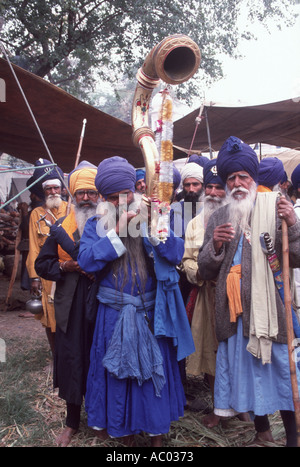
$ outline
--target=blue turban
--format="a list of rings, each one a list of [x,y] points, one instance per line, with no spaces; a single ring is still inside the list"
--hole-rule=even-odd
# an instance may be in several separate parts
[[[259,165],[258,176],[258,184],[268,187],[272,187],[280,182],[284,175],[284,168],[283,164],[281,160],[275,157],[266,157],[261,161]]]
[[[291,179],[294,189],[296,189],[300,188],[300,165],[299,163],[292,173],[291,178]]]
[[[43,178],[29,189],[30,192],[35,194],[41,199],[45,199],[44,192],[42,187],[42,183],[47,180],[55,179],[59,179],[59,176],[55,168],[47,167],[45,168],[40,166],[48,165],[52,164],[48,159],[39,158],[35,163],[35,169],[33,173],[32,177],[28,178],[27,185],[28,186],[39,178],[44,174],[47,173]],[[57,169],[61,176],[64,180],[64,173],[58,166]]]
[[[216,163],[217,159],[216,158],[214,159],[208,160],[204,167],[203,171],[204,181],[204,186],[211,183],[213,184],[217,184],[221,185],[225,188],[225,183],[218,174]]]
[[[204,156],[200,156],[196,154],[193,154],[189,157],[188,162],[189,163],[193,162],[196,163],[202,167],[204,167],[206,163],[209,159],[208,159]]]
[[[136,182],[137,182],[142,179],[146,180],[145,179],[145,170],[141,169],[137,169],[136,172]]]
[[[125,190],[135,191],[136,175],[134,167],[124,158],[117,156],[113,156],[102,161],[99,165],[97,170],[97,174],[95,178],[95,185],[100,194],[105,198],[110,194],[119,192]]]
[[[220,150],[217,159],[217,166],[218,174],[225,183],[230,174],[239,171],[245,171],[257,182],[259,161],[255,151],[248,145],[236,137],[232,136],[225,141]]]
[[[284,172],[284,174],[281,180],[280,181],[281,184],[287,182],[288,181],[288,177],[286,172]]]
[[[36,179],[40,177],[44,174],[48,174],[46,175],[41,179],[41,183],[42,183],[47,180],[57,179],[61,180],[57,172],[58,171],[62,179],[64,180],[64,172],[57,166],[52,168],[50,167],[41,167],[41,166],[53,164],[49,160],[41,158],[35,162],[35,166],[38,167],[34,170],[33,177]]]
[[[173,165],[173,187],[175,191],[179,186],[181,181],[181,176],[180,172],[176,167],[174,163]]]
[[[45,198],[45,196],[44,191],[42,187],[42,183],[41,181],[37,183],[36,183],[31,187],[29,189],[30,192],[35,195],[42,200],[46,199]],[[33,176],[32,176],[27,180],[26,185],[27,187],[33,183],[37,179]]]

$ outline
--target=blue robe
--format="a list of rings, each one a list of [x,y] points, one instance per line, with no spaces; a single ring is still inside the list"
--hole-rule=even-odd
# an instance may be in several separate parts
[[[161,336],[156,338],[161,354],[165,382],[158,396],[151,377],[142,383],[135,378],[118,378],[110,373],[103,365],[103,360],[108,348],[120,316],[120,311],[111,305],[99,302],[96,324],[90,358],[91,363],[88,376],[86,398],[86,409],[88,416],[88,425],[92,427],[105,428],[110,436],[117,437],[140,433],[142,431],[157,435],[168,432],[172,421],[178,420],[184,414],[185,398],[177,361],[178,343],[178,336],[173,334],[178,325],[171,318],[164,330],[160,325]],[[104,237],[99,237],[96,230],[97,223],[94,217],[87,221],[81,240],[78,263],[86,272],[94,272],[101,271],[107,265],[125,253],[125,247],[113,230]],[[152,245],[145,239],[146,250],[156,259],[162,258],[169,269],[169,276],[181,259],[184,247],[182,239],[174,237],[167,240],[166,244]],[[162,289],[163,282],[149,274],[145,289],[145,294],[156,292],[159,283]],[[115,288],[115,281],[109,269],[100,282],[100,288],[111,289],[113,294]],[[140,289],[135,285],[132,293],[132,284],[130,279],[125,286],[123,293],[134,296],[133,303],[139,295]],[[154,329],[155,306],[146,311]],[[184,353],[193,349],[193,345],[189,344],[180,347]],[[169,248],[169,241],[172,248]]]

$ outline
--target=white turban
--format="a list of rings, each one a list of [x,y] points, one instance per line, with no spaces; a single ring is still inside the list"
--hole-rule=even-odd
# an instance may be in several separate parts
[[[181,172],[181,176],[182,184],[186,178],[194,178],[198,180],[202,183],[203,183],[203,169],[199,164],[192,162],[191,163],[187,163],[183,168]]]
[[[61,186],[61,181],[58,179],[48,179],[42,183],[42,187],[44,190],[47,186],[51,185],[52,186]]]

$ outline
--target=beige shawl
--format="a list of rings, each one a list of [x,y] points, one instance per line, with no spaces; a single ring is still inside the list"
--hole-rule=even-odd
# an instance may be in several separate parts
[[[278,332],[278,327],[274,277],[272,272],[266,255],[262,250],[260,242],[260,235],[264,232],[268,232],[273,240],[275,238],[276,224],[276,202],[278,193],[274,192],[257,193],[257,197],[251,223],[252,268],[251,299],[250,330],[249,342],[247,346],[247,350],[256,357],[262,359],[262,364],[271,363],[272,341],[271,339],[276,340]]]

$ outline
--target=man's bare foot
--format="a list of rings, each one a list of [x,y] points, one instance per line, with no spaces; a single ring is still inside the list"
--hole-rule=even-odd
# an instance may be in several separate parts
[[[239,417],[239,420],[247,422],[251,422],[251,418],[248,412],[244,413],[239,413],[237,416],[238,419]]]
[[[216,415],[214,412],[211,412],[211,413],[207,415],[203,418],[202,423],[208,428],[212,428],[218,425],[220,421],[220,416]]]
[[[73,435],[78,431],[69,427],[66,427],[62,433],[56,438],[56,442],[58,446],[63,447],[65,447],[69,445],[73,436]]]
[[[127,436],[121,437],[120,440],[121,443],[128,447],[134,447],[135,445],[135,440],[134,435],[129,435]]]
[[[104,430],[93,430],[94,433],[96,437],[103,441],[107,440],[109,436],[106,430],[107,429],[102,429]]]
[[[274,443],[274,440],[270,429],[264,432],[257,432],[256,436],[255,441],[260,442],[270,442]]]

